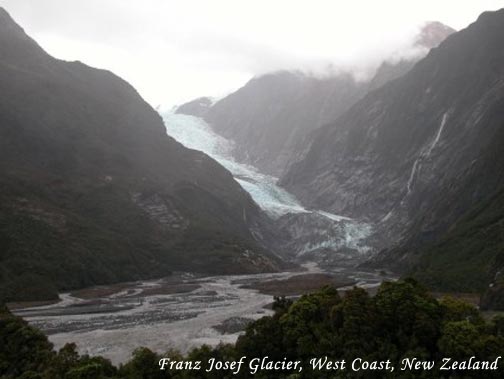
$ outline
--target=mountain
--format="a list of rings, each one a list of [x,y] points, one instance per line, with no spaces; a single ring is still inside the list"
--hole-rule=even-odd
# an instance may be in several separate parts
[[[426,55],[430,49],[435,48],[450,35],[456,32],[454,29],[436,20],[431,22],[426,22],[421,28],[414,40],[412,48],[415,52],[408,58],[404,57],[398,60],[389,61],[385,61],[379,66],[374,75],[368,84],[367,89],[367,93],[382,86],[388,82],[402,76],[410,70],[417,62],[422,57]]]
[[[213,103],[212,99],[208,97],[201,97],[184,104],[178,107],[176,111],[178,113],[200,117],[205,117]]]
[[[276,270],[281,262],[264,248],[259,240],[260,227],[266,218],[251,198],[223,167],[203,153],[187,149],[167,135],[161,118],[130,85],[110,72],[89,67],[79,62],[65,62],[49,56],[12,20],[5,10],[0,9],[0,139],[0,298],[6,300],[25,300],[54,298],[57,291],[98,284],[164,276],[176,269],[217,273],[262,272]]]
[[[450,35],[456,31],[454,29],[438,21],[431,21],[425,23],[422,27],[420,31],[415,40],[414,45],[424,48],[429,49],[429,50],[436,47]]]
[[[481,302],[481,309],[497,309],[504,310],[504,230],[503,226],[504,214],[504,189],[500,188],[496,194],[470,208],[464,215],[451,224],[447,230],[434,243],[424,246],[412,243],[389,253],[387,259],[404,256],[406,247],[410,250],[409,254],[413,253],[421,256],[421,260],[413,267],[410,273],[432,288],[437,288],[457,291],[461,290],[471,292],[476,290],[484,293]]]
[[[370,81],[356,81],[351,73],[343,72],[324,77],[317,77],[300,72],[278,71],[254,78],[238,90],[210,106],[209,99],[200,98],[179,107],[176,112],[202,117],[209,123],[216,132],[236,143],[234,154],[237,160],[254,165],[266,173],[279,176],[294,162],[301,159],[305,151],[307,135],[321,126],[333,121],[340,116],[368,92],[379,87],[385,83],[401,76],[409,70],[419,58],[416,56],[396,61],[384,61]],[[425,54],[429,48],[438,44],[455,30],[440,23],[427,23],[422,29],[416,40],[411,43],[419,55]]]
[[[350,74],[342,74],[331,78],[321,79],[298,72],[279,71],[254,78],[236,92],[219,101],[207,111],[204,118],[216,132],[236,143],[236,148],[233,153],[237,160],[252,164],[267,173],[278,176],[303,148],[302,144],[304,135],[315,128],[332,120],[348,108],[364,94],[363,90]]]
[[[318,130],[304,159],[293,166],[280,182],[308,205],[372,222],[386,249],[375,260],[380,264],[386,264],[404,272],[412,272],[434,288],[467,291],[484,290],[499,274],[502,263],[502,191],[504,183],[504,44],[504,11],[485,12],[469,27],[450,36],[401,78],[390,82],[366,96],[334,122]]]

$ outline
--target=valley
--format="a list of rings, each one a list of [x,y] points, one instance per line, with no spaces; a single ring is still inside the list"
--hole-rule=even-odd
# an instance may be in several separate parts
[[[250,69],[240,88],[227,91],[216,73],[216,91],[222,83],[220,98],[200,97],[176,107],[170,98],[175,92],[184,101],[213,83],[199,76],[205,64],[231,77],[232,66],[240,61],[241,43],[218,36],[230,67],[217,65],[208,55],[215,47],[205,41],[191,45],[167,32],[162,38],[174,40],[174,46],[155,52],[195,51],[209,59],[202,66],[176,62],[192,75],[189,81],[160,85],[165,78],[156,78],[156,91],[166,97],[156,108],[135,87],[106,69],[93,68],[77,60],[56,59],[37,43],[0,6],[0,316],[0,378],[193,378],[190,374],[158,370],[159,353],[177,360],[199,358],[227,361],[236,356],[310,360],[318,356],[332,362],[341,358],[376,362],[372,369],[380,370],[378,362],[399,362],[413,353],[430,360],[441,357],[492,357],[504,350],[504,178],[504,9],[482,13],[477,20],[459,31],[436,21],[408,27],[408,41],[370,61],[364,76],[364,65],[329,67],[323,73],[292,68]],[[162,62],[153,57],[137,72],[156,71]],[[300,373],[299,378],[327,377],[322,373]],[[159,72],[168,78],[176,66]],[[245,45],[251,56],[256,47]],[[286,54],[284,63],[296,57]]]
[[[370,224],[322,211],[306,209],[289,193],[277,185],[275,177],[262,173],[253,166],[236,162],[231,155],[232,143],[214,133],[202,118],[169,112],[163,115],[167,133],[188,148],[204,152],[228,169],[239,183],[269,216],[279,230],[289,233],[288,244],[280,247],[284,254],[282,258],[301,266],[297,270],[266,274],[214,276],[191,273],[178,273],[162,279],[95,287],[60,294],[61,301],[47,305],[16,309],[15,313],[46,333],[58,349],[68,342],[76,342],[80,354],[102,355],[116,364],[126,361],[139,344],[156,351],[176,349],[184,353],[203,344],[214,346],[222,342],[233,344],[249,322],[271,313],[272,295],[296,297],[326,285],[331,285],[343,291],[356,285],[371,290],[379,285],[383,280],[396,278],[379,270],[366,271],[355,267],[369,258],[370,247],[365,242],[372,229]]]

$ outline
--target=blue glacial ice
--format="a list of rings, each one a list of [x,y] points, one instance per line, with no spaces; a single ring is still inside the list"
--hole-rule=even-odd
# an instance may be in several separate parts
[[[186,147],[204,152],[213,158],[231,172],[237,182],[251,195],[254,200],[268,215],[274,219],[295,215],[310,215],[317,216],[317,230],[310,230],[310,222],[307,223],[298,244],[292,244],[292,254],[297,257],[319,249],[340,249],[344,247],[356,250],[361,253],[369,252],[369,247],[365,245],[364,241],[372,232],[370,225],[342,216],[319,210],[311,210],[304,208],[295,197],[284,189],[277,185],[277,178],[261,173],[256,167],[238,162],[232,156],[233,142],[215,133],[207,123],[202,118],[169,112],[162,115],[168,134]],[[320,215],[325,219],[324,229],[320,230]],[[295,225],[291,222],[289,227],[299,229],[299,222]],[[303,216],[303,222],[307,222],[308,218]]]

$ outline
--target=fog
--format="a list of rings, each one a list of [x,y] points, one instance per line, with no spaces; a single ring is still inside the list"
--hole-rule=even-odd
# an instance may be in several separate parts
[[[123,77],[136,87],[142,96],[154,106],[169,107],[202,95],[221,96],[241,86],[253,76],[279,69],[298,69],[317,74],[351,69],[360,78],[366,77],[380,61],[386,58],[419,53],[411,48],[412,40],[425,21],[440,21],[458,30],[468,25],[484,10],[493,10],[504,6],[504,1],[486,0],[477,1],[429,0],[411,2],[401,1],[384,1],[278,0],[274,1],[198,0],[171,1],[161,0],[88,0],[84,1],[46,0],[0,0],[0,6],[4,7],[44,49],[56,57],[67,60],[79,60],[93,66],[110,70]]]

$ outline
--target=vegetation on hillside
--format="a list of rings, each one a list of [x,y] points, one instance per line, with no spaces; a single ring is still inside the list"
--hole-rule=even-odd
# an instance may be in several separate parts
[[[0,104],[0,301],[45,300],[55,298],[59,291],[101,284],[165,276],[178,270],[212,273],[245,273],[277,270],[281,262],[257,241],[251,228],[260,228],[265,217],[249,195],[222,166],[201,152],[187,149],[167,135],[162,119],[141,97],[131,85],[108,71],[95,69],[78,62],[64,62],[51,57],[16,24],[0,6],[0,86],[2,93]]]
[[[504,190],[500,190],[496,195],[474,207],[452,226],[437,243],[421,247],[422,258],[410,274],[430,288],[436,290],[471,292],[492,292],[491,296],[487,293],[483,297],[485,308],[504,309],[502,286],[500,272],[504,266]],[[499,296],[495,296],[496,291],[499,292]],[[488,287],[489,282],[492,287]]]

